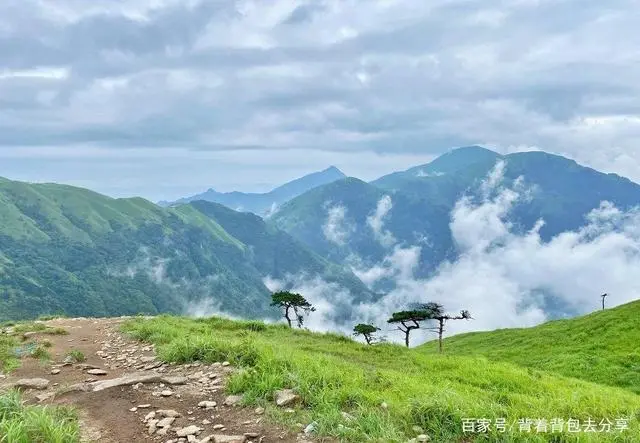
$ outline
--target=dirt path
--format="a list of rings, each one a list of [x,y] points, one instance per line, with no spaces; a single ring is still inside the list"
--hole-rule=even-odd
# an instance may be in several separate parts
[[[304,442],[303,437],[265,422],[261,410],[230,405],[236,399],[227,397],[224,392],[225,379],[234,368],[219,363],[215,364],[165,365],[155,359],[153,346],[133,341],[118,332],[122,318],[112,319],[58,319],[45,322],[48,326],[64,328],[70,334],[45,336],[53,344],[50,349],[52,363],[46,364],[32,358],[24,358],[22,366],[2,382],[8,385],[22,379],[45,379],[50,382],[45,389],[25,389],[26,399],[43,404],[71,404],[79,409],[84,441],[95,441],[111,443],[132,442],[195,442],[206,443],[223,442],[227,443],[246,442]],[[83,363],[64,361],[70,351],[79,351],[87,358]],[[127,384],[103,389],[102,381],[124,378],[119,381]],[[135,379],[153,378],[155,374],[155,382],[134,383]]]

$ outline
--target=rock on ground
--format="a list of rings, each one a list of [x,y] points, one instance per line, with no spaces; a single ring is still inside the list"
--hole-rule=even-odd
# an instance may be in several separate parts
[[[46,379],[42,378],[34,378],[30,379],[20,379],[14,383],[14,387],[19,388],[34,389],[41,390],[45,390],[49,385],[50,381]]]
[[[294,390],[286,389],[284,390],[276,391],[276,402],[277,406],[288,406],[297,402],[301,398],[292,391]]]

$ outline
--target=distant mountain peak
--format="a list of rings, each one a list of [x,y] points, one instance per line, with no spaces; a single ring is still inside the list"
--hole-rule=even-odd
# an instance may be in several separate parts
[[[472,146],[467,146],[454,148],[450,149],[445,155],[454,153],[459,155],[460,154],[485,154],[497,156],[501,156],[497,152],[481,146],[477,145],[470,145]]]
[[[186,203],[201,200],[222,204],[235,209],[254,213],[260,215],[266,215],[272,213],[273,209],[302,194],[312,189],[348,177],[335,166],[332,165],[323,170],[311,173],[297,179],[288,182],[265,193],[245,193],[236,191],[226,192],[219,192],[210,187],[206,192],[182,199],[172,203]],[[162,206],[168,206],[172,204],[168,202],[158,202]]]
[[[345,175],[340,169],[333,165],[332,165],[320,172],[323,173],[336,173],[346,177],[346,173]]]

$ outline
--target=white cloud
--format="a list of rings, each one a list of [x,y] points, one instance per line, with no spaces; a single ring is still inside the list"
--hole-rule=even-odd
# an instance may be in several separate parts
[[[69,75],[69,69],[65,67],[39,67],[39,68],[23,70],[8,70],[0,71],[0,80],[15,79],[33,79],[56,80],[65,80]]]
[[[519,187],[520,191],[503,187],[495,170],[485,182],[485,190],[494,189],[487,198],[477,203],[464,197],[451,213],[451,229],[461,254],[457,261],[443,263],[431,278],[416,279],[414,271],[420,252],[420,247],[405,248],[397,247],[380,264],[367,268],[354,268],[355,273],[370,285],[383,278],[393,278],[397,287],[375,303],[353,305],[348,294],[340,293],[341,306],[351,306],[352,317],[349,322],[337,321],[332,303],[324,303],[320,298],[337,290],[316,280],[300,287],[312,291],[315,300],[322,305],[321,321],[311,324],[319,330],[335,329],[348,333],[350,324],[365,321],[374,323],[388,333],[391,340],[402,339],[385,323],[392,312],[403,309],[414,303],[432,301],[440,302],[452,314],[464,309],[470,310],[474,320],[450,322],[447,326],[447,334],[478,330],[490,330],[498,328],[532,326],[548,319],[548,302],[543,293],[555,301],[567,313],[583,314],[599,309],[600,293],[609,292],[608,302],[611,307],[640,298],[640,280],[633,278],[640,266],[640,208],[625,212],[606,202],[589,214],[582,228],[560,234],[545,243],[539,235],[542,221],[526,234],[516,234],[510,228],[507,217],[515,202],[527,196],[526,189]],[[434,338],[432,334],[421,330],[412,336],[412,344]]]
[[[369,169],[360,159],[383,153],[397,165],[400,155],[432,156],[454,146],[483,143],[505,153],[517,147],[535,147],[574,158],[587,165],[640,180],[640,155],[639,65],[635,57],[639,9],[633,0],[540,2],[516,2],[439,0],[427,3],[404,0],[373,3],[365,0],[308,2],[276,1],[207,2],[198,0],[44,1],[0,1],[0,144],[0,154],[39,147],[53,151],[74,148],[80,153],[88,145],[106,150],[116,160],[124,149],[146,150],[146,161],[125,185],[117,174],[103,173],[98,181],[92,171],[103,166],[98,159],[88,159],[84,168],[67,162],[52,168],[50,159],[19,160],[0,165],[0,175],[25,176],[36,167],[42,180],[93,181],[101,190],[123,187],[126,194],[151,193],[146,183],[162,187],[164,174],[154,174],[159,148],[181,150],[183,168],[173,173],[199,190],[223,184],[227,165],[212,163],[194,178],[187,171],[200,167],[198,151],[228,150],[242,157],[243,150],[252,149],[250,169],[257,169],[278,151],[290,161],[320,169],[336,162],[306,161],[309,150],[339,156],[364,176]],[[240,187],[254,186],[255,175],[245,170],[236,173]],[[378,166],[391,173],[394,164]]]
[[[384,247],[391,247],[396,243],[396,239],[390,231],[384,229],[385,220],[392,209],[393,205],[391,197],[387,195],[381,198],[378,202],[375,212],[367,217],[367,224],[372,230],[377,241]]]
[[[323,232],[326,239],[335,244],[341,246],[345,245],[350,235],[354,231],[354,227],[347,219],[347,210],[345,206],[327,204],[327,219],[323,226]]]

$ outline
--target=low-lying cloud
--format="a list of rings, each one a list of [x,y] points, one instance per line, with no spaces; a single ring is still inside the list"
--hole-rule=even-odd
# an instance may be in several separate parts
[[[577,315],[599,309],[600,293],[609,292],[608,304],[614,306],[640,298],[640,281],[634,277],[640,267],[640,208],[624,212],[606,201],[585,216],[585,225],[580,229],[564,232],[546,242],[540,237],[541,220],[527,233],[515,233],[509,221],[509,214],[515,204],[529,197],[521,179],[510,187],[504,186],[501,174],[502,165],[498,164],[482,186],[483,196],[479,201],[466,197],[457,202],[451,214],[450,228],[460,255],[456,262],[443,262],[431,278],[424,279],[416,278],[414,271],[423,246],[395,247],[380,263],[365,269],[354,267],[354,273],[370,286],[381,278],[393,278],[396,287],[375,303],[354,304],[349,292],[316,278],[308,281],[299,278],[294,286],[319,308],[309,319],[308,328],[322,331],[333,330],[349,334],[357,322],[370,322],[387,331],[391,340],[401,339],[386,322],[392,313],[418,302],[434,301],[443,304],[448,312],[455,313],[463,309],[470,310],[474,320],[449,322],[447,334],[478,330],[490,330],[498,328],[532,326],[549,319],[550,303],[563,315]],[[421,331],[411,337],[414,344],[434,336]],[[350,310],[349,321],[342,320],[339,315],[345,307]]]
[[[367,217],[367,225],[371,228],[376,239],[383,247],[392,247],[396,242],[396,240],[392,233],[388,230],[384,229],[385,220],[388,216],[393,206],[392,200],[390,196],[386,195],[378,201],[375,212]]]
[[[354,226],[347,221],[347,210],[345,206],[341,205],[328,205],[327,210],[327,218],[325,223],[323,226],[323,232],[326,239],[335,244],[341,246],[345,245],[350,235],[354,230]]]

